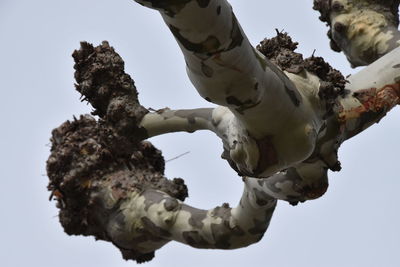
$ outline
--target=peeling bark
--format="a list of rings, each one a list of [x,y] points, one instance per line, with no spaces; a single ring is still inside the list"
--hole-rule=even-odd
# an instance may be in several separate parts
[[[48,188],[57,200],[60,211],[60,222],[68,235],[90,235],[102,240],[111,242],[119,248],[124,258],[144,262],[152,259],[155,251],[170,241],[174,240],[199,248],[211,248],[230,249],[247,246],[260,240],[268,226],[276,204],[276,199],[269,196],[256,194],[253,188],[246,188],[237,208],[231,208],[225,204],[207,211],[194,208],[181,203],[187,196],[187,189],[182,179],[178,178],[169,180],[163,176],[164,160],[160,152],[148,142],[141,140],[152,135],[154,129],[146,122],[149,120],[157,123],[160,115],[164,121],[184,119],[185,123],[172,123],[175,131],[197,123],[203,120],[213,128],[218,130],[218,114],[213,114],[213,109],[184,110],[172,111],[167,109],[147,114],[137,100],[137,92],[130,77],[123,72],[123,61],[108,43],[104,42],[101,46],[95,48],[87,43],[82,43],[81,49],[74,52],[76,75],[78,83],[76,87],[95,108],[94,113],[100,115],[100,121],[88,115],[66,122],[59,127],[53,130],[51,154],[47,162],[47,171],[50,181]],[[115,102],[119,103],[121,99],[125,100],[123,106],[118,108],[118,116],[113,116]],[[126,80],[122,89],[117,81]],[[166,128],[171,129],[170,121]]]
[[[227,1],[210,1],[203,5],[199,5],[198,1],[188,1],[170,4],[169,7],[180,7],[172,17],[166,8],[155,5],[155,1],[136,1],[147,6],[157,9],[175,37],[185,58],[188,76],[201,96],[211,102],[228,108],[235,115],[232,123],[236,129],[244,129],[235,133],[237,141],[232,144],[225,146],[231,161],[242,174],[260,177],[266,177],[281,169],[302,161],[308,157],[314,149],[316,135],[322,124],[321,116],[326,113],[323,106],[319,110],[311,106],[308,93],[295,85],[282,71],[269,61],[251,45],[232,11],[231,7]],[[262,148],[256,146],[258,141],[269,137],[270,143],[270,148],[278,152],[274,161],[264,162],[244,159],[249,155],[262,152]],[[263,114],[262,118],[256,114]],[[292,146],[289,150],[288,143]],[[259,166],[265,167],[260,170]]]
[[[313,56],[305,59],[295,51],[297,44],[285,33],[278,32],[276,37],[263,40],[255,49],[249,42],[227,1],[174,0],[168,1],[136,0],[141,4],[159,11],[181,48],[187,64],[187,72],[198,93],[208,101],[220,105],[214,108],[148,110],[140,105],[136,88],[130,76],[124,72],[124,61],[106,41],[96,48],[83,41],[80,49],[74,52],[76,88],[93,107],[98,118],[87,115],[64,123],[53,131],[51,154],[47,162],[47,171],[50,181],[48,187],[60,210],[60,221],[68,235],[89,235],[113,243],[121,252],[124,258],[144,262],[152,259],[156,250],[173,240],[198,248],[231,249],[248,246],[259,241],[267,230],[278,199],[286,201],[293,205],[322,196],[328,188],[328,170],[339,171],[341,166],[336,154],[341,144],[383,118],[389,110],[400,103],[400,49],[393,45],[394,37],[384,39],[389,28],[379,26],[399,23],[394,16],[399,1],[315,1],[313,6],[322,13],[322,19],[335,27],[332,38],[344,51],[352,64],[372,64],[347,80],[320,57]],[[222,156],[243,179],[244,191],[238,205],[233,208],[226,204],[207,210],[198,209],[182,203],[188,194],[183,180],[179,178],[169,180],[164,177],[164,161],[160,151],[144,140],[162,134],[182,131],[190,133],[200,130],[213,131],[223,142]],[[344,17],[357,28],[342,35],[337,35],[344,29],[334,26]],[[368,24],[363,16],[355,18],[356,14],[364,11],[380,18]],[[367,40],[372,32],[375,39]],[[366,27],[364,33],[359,27]]]

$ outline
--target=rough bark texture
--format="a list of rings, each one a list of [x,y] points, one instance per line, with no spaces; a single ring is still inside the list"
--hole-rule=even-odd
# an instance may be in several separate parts
[[[226,204],[208,211],[196,209],[181,203],[187,196],[187,189],[182,179],[169,180],[163,177],[164,161],[159,151],[146,141],[140,141],[143,137],[144,128],[138,125],[139,118],[143,118],[143,109],[137,100],[137,93],[132,81],[123,70],[123,61],[107,43],[103,44],[95,48],[87,43],[81,43],[81,49],[73,53],[76,64],[77,90],[84,93],[84,97],[96,108],[95,113],[101,115],[102,119],[96,120],[88,115],[64,123],[59,127],[53,130],[51,154],[47,162],[47,170],[50,181],[48,188],[57,200],[60,211],[59,218],[66,233],[72,235],[90,235],[102,240],[110,241],[121,250],[124,259],[133,259],[140,263],[152,259],[155,251],[171,240],[176,240],[195,247],[229,249],[246,246],[260,240],[268,226],[276,203],[275,199],[252,188],[246,189],[238,207],[232,209]],[[120,112],[118,117],[108,115],[113,111],[113,102],[125,97],[131,112]],[[176,111],[170,116],[186,117],[188,125],[203,113],[208,114],[207,109],[197,111]],[[117,92],[108,94],[106,98],[101,88],[114,87]],[[118,82],[123,79],[129,81],[125,86],[125,90],[118,90],[120,86]],[[120,127],[123,122],[128,122],[134,126]],[[164,119],[169,120],[165,110],[156,114],[164,114]]]
[[[337,70],[333,68],[321,57],[315,57],[313,54],[311,57],[304,59],[300,53],[294,52],[297,48],[298,43],[292,41],[291,37],[288,34],[277,31],[277,36],[269,39],[264,39],[256,48],[268,59],[283,70],[295,74],[299,74],[305,70],[317,76],[320,80],[320,85],[318,94],[322,101],[326,102],[326,115],[332,115],[332,109],[337,97],[342,96],[346,93],[344,89],[346,81],[343,75]]]
[[[139,104],[137,96],[138,94],[133,81],[130,76],[124,73],[124,63],[120,56],[104,41],[102,45],[95,48],[90,44],[83,42],[80,50],[76,50],[72,55],[75,61],[75,67],[76,90],[82,94],[83,100],[89,101],[94,109],[93,115],[97,115],[102,118],[116,131],[122,136],[126,136],[140,140],[147,138],[147,134],[144,129],[139,129],[137,125],[148,111]]]
[[[75,77],[78,83],[76,87],[92,105],[95,109],[94,113],[103,118],[98,121],[88,115],[64,123],[59,127],[53,130],[51,139],[52,145],[51,154],[47,162],[47,170],[50,181],[48,188],[57,199],[60,212],[59,217],[66,233],[76,235],[91,235],[99,239],[113,242],[107,229],[109,222],[118,210],[121,203],[133,192],[141,192],[151,189],[160,190],[173,197],[183,201],[187,196],[187,189],[182,179],[169,180],[163,177],[165,163],[160,151],[155,148],[148,142],[141,142],[144,136],[143,131],[136,126],[147,111],[139,105],[137,98],[137,92],[132,79],[124,71],[124,64],[122,60],[107,43],[103,42],[101,46],[95,48],[87,43],[81,43],[81,49],[72,53],[75,60]],[[139,262],[148,260],[152,258],[153,252],[142,253],[133,249],[126,249],[119,247],[125,259],[133,259]],[[111,188],[112,197],[104,196],[104,188]],[[150,233],[144,232],[141,239],[159,238],[152,237]]]
[[[47,162],[47,171],[50,181],[48,188],[57,200],[57,206],[60,210],[59,219],[66,233],[70,235],[88,235],[93,236],[97,239],[113,242],[107,227],[110,221],[118,212],[120,204],[124,202],[132,192],[142,192],[149,189],[160,190],[171,196],[183,201],[187,195],[187,189],[182,179],[169,180],[163,177],[164,161],[160,151],[155,148],[148,142],[132,143],[122,142],[118,135],[114,131],[92,117],[86,115],[72,121],[67,121],[53,131],[51,140],[52,144],[51,154]],[[125,249],[114,243],[121,251],[125,259],[133,259],[139,262],[151,259],[154,252],[142,253],[134,249]],[[146,239],[159,238],[143,231],[142,238]],[[111,195],[107,196],[104,192],[105,188],[111,188]],[[121,146],[127,146],[121,151]]]
[[[343,50],[353,65],[373,63],[347,80],[320,57],[304,58],[295,51],[297,44],[285,33],[278,32],[276,37],[264,40],[255,48],[250,45],[227,0],[211,1],[188,0],[158,1],[136,0],[141,4],[159,11],[181,48],[185,58],[189,77],[201,96],[219,107],[184,110],[162,109],[151,112],[140,105],[134,82],[124,71],[124,61],[106,41],[96,48],[83,41],[80,49],[74,52],[76,88],[93,107],[98,119],[88,115],[66,122],[53,131],[51,154],[47,162],[47,170],[50,181],[48,188],[57,200],[61,222],[67,234],[96,236],[95,238],[111,242],[121,250],[124,258],[144,262],[152,259],[155,251],[173,239],[197,248],[230,249],[244,247],[259,241],[267,230],[278,199],[287,201],[293,205],[322,196],[328,188],[328,170],[339,171],[341,166],[336,153],[342,143],[380,120],[391,109],[400,103],[400,48],[396,48],[396,31],[391,28],[399,23],[396,18],[398,1],[345,1],[314,1],[314,7],[322,13],[321,19],[333,27],[332,40]],[[179,131],[192,132],[199,130],[211,130],[223,141],[223,157],[239,175],[243,176],[244,190],[238,205],[233,208],[226,204],[207,210],[199,209],[183,204],[188,191],[182,179],[169,180],[163,176],[164,162],[160,152],[149,143],[143,140],[157,135]],[[364,11],[372,16],[370,21],[366,15],[356,17]],[[346,30],[338,22],[346,20]]]

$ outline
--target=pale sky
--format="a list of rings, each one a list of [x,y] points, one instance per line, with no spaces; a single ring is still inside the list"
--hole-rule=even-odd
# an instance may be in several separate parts
[[[49,266],[66,267],[115,267],[136,266],[135,262],[125,262],[117,249],[109,243],[97,242],[91,237],[73,237],[65,235],[58,221],[55,202],[48,202],[49,193],[46,189],[45,162],[49,154],[50,131],[72,116],[90,112],[90,107],[79,101],[79,95],[74,90],[72,51],[79,47],[79,42],[85,40],[97,45],[103,40],[108,40],[126,62],[126,70],[135,79],[141,103],[146,107],[159,108],[183,108],[210,107],[209,103],[200,98],[186,76],[184,61],[176,44],[157,12],[145,8],[130,0],[36,0],[0,0],[0,88],[3,99],[0,109],[0,167],[2,174],[0,189],[1,216],[0,223],[0,265],[6,267],[45,267]],[[240,267],[246,266],[297,267],[353,267],[400,266],[400,218],[398,205],[400,201],[400,179],[397,169],[400,163],[397,151],[400,147],[400,111],[396,109],[378,124],[343,145],[339,152],[343,170],[338,173],[330,173],[330,188],[322,198],[293,207],[285,202],[279,202],[266,235],[259,243],[246,248],[231,251],[195,249],[175,242],[170,243],[156,253],[155,259],[143,267],[219,266]],[[190,153],[167,164],[166,177],[183,177],[189,188],[188,204],[207,209],[228,201],[234,207],[240,199],[242,188],[241,180],[220,157],[222,150],[221,142],[211,133],[201,132],[192,134],[179,133],[150,139],[163,153],[166,160],[190,150]],[[350,69],[344,56],[330,51],[325,26],[319,21],[317,12],[312,11],[312,0],[283,0],[279,1],[247,0],[231,0],[234,10],[243,28],[254,46],[265,37],[274,37],[275,28],[284,29],[299,43],[299,51],[308,56],[316,49],[315,55],[322,56],[345,75],[359,71]]]

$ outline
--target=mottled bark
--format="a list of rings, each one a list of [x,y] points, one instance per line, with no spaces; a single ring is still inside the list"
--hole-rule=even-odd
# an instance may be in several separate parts
[[[92,235],[99,239],[112,242],[122,252],[124,259],[132,259],[138,262],[148,261],[154,257],[154,252],[170,241],[175,240],[199,248],[210,248],[231,249],[247,246],[260,240],[268,226],[276,204],[276,199],[259,191],[253,187],[245,186],[244,193],[237,208],[231,208],[226,204],[207,211],[191,207],[182,203],[187,195],[187,190],[182,179],[167,180],[163,175],[164,161],[160,152],[148,142],[140,141],[148,137],[172,131],[194,131],[193,125],[202,125],[216,131],[225,127],[218,126],[225,113],[215,109],[205,109],[173,111],[166,109],[151,113],[147,112],[138,102],[136,89],[131,79],[123,70],[123,61],[105,41],[101,46],[94,48],[89,43],[82,43],[81,49],[74,52],[77,88],[93,106],[100,119],[99,121],[88,115],[66,122],[53,131],[51,154],[47,162],[47,170],[50,180],[49,189],[57,200],[60,211],[60,221],[67,233],[77,235]],[[158,124],[161,120],[160,126],[153,127],[152,123]],[[161,127],[161,131],[154,129]]]
[[[129,245],[115,238],[116,234],[124,223],[124,219],[120,214],[123,208],[123,204],[130,200],[133,193],[137,194],[151,190],[161,190],[172,197],[183,201],[187,196],[187,189],[182,179],[169,180],[163,177],[164,165],[164,160],[160,152],[148,142],[131,142],[119,135],[101,121],[96,121],[93,117],[86,115],[72,121],[67,121],[53,131],[51,140],[52,144],[51,154],[47,162],[47,171],[50,181],[48,188],[57,200],[57,206],[60,210],[59,219],[66,233],[70,235],[78,235],[93,236],[97,239],[113,242],[114,245],[120,249],[125,259],[132,259],[138,262],[147,261],[154,257],[154,251],[169,241],[153,234],[146,228],[136,231],[135,236],[127,236],[131,241]],[[130,222],[130,226],[135,225],[134,222]]]
[[[325,22],[329,27],[328,36],[331,40],[331,48],[338,52],[343,51],[349,61],[353,67],[368,65],[382,56],[399,46],[400,34],[397,28],[399,24],[398,13],[399,0],[314,0],[314,9],[319,10],[321,14],[320,19]]]
[[[121,250],[124,258],[141,262],[151,260],[155,251],[173,239],[197,248],[232,249],[247,246],[260,240],[269,225],[277,200],[285,200],[293,205],[322,196],[328,188],[328,170],[339,171],[341,166],[336,153],[342,143],[380,120],[392,108],[400,103],[400,48],[391,45],[394,39],[383,39],[389,28],[377,27],[374,19],[370,24],[358,17],[353,34],[340,36],[335,31],[331,37],[339,44],[353,64],[368,64],[377,58],[381,58],[347,80],[320,57],[304,58],[295,51],[297,45],[286,33],[278,32],[276,37],[264,40],[255,48],[251,46],[234,15],[228,2],[224,0],[207,1],[191,0],[150,1],[136,0],[141,4],[159,11],[181,48],[186,61],[188,75],[201,96],[219,107],[178,110],[168,109],[148,110],[140,105],[134,82],[124,71],[124,62],[107,42],[95,48],[87,43],[82,43],[80,49],[74,52],[76,88],[93,107],[98,119],[87,115],[63,124],[53,131],[51,154],[47,162],[47,170],[50,180],[49,189],[58,202],[61,223],[68,234],[89,235],[112,243]],[[199,130],[213,131],[223,142],[222,156],[243,179],[244,191],[237,207],[231,209],[227,203],[207,211],[184,205],[187,190],[182,179],[169,180],[163,176],[164,162],[160,152],[145,140],[157,135],[182,131],[190,133]],[[399,23],[392,15],[397,9],[398,1],[357,1],[347,2],[339,1],[315,1],[315,7],[321,11],[323,19],[334,25],[344,16],[349,24],[360,11],[381,15],[385,25]],[[377,39],[372,42],[364,42],[371,32]],[[367,53],[362,49],[371,44],[376,45]],[[364,24],[366,33],[358,29]]]
[[[210,102],[227,107],[234,114],[235,128],[242,127],[244,130],[237,134],[236,143],[227,145],[227,153],[230,157],[231,161],[242,174],[253,176],[266,177],[281,169],[302,161],[308,157],[314,149],[315,140],[322,123],[321,115],[326,112],[323,107],[319,109],[309,102],[312,97],[306,89],[296,85],[278,68],[270,62],[250,44],[232,11],[231,7],[227,1],[173,1],[159,6],[159,1],[136,1],[145,5],[158,10],[177,41],[185,58],[188,76],[201,96]],[[268,139],[268,149],[275,151],[275,155],[268,159],[262,155],[264,147],[258,143],[266,141]],[[243,159],[247,155],[254,155],[256,152],[261,156],[257,160]],[[257,114],[263,114],[262,118]]]

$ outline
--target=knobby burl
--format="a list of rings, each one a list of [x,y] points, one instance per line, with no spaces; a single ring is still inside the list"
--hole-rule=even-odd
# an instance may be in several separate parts
[[[328,188],[328,170],[339,171],[341,167],[337,155],[340,144],[359,133],[385,116],[388,111],[400,102],[400,92],[397,57],[386,57],[347,80],[321,58],[313,55],[305,59],[295,51],[297,44],[285,33],[277,31],[277,37],[263,40],[255,49],[248,41],[227,1],[174,0],[170,1],[154,1],[136,0],[141,4],[159,11],[179,44],[185,57],[189,77],[201,96],[208,101],[220,105],[214,108],[204,108],[185,110],[149,110],[140,105],[136,88],[131,77],[124,72],[124,61],[106,41],[96,48],[85,42],[74,52],[76,89],[94,108],[93,113],[64,123],[52,132],[51,154],[47,162],[51,198],[56,198],[60,221],[68,235],[90,235],[98,239],[111,242],[121,251],[124,258],[143,262],[153,259],[155,250],[173,240],[198,248],[232,249],[247,246],[259,241],[267,229],[278,199],[287,201],[293,205],[322,196]],[[170,180],[164,177],[164,160],[160,152],[147,139],[154,136],[177,131],[193,132],[199,130],[213,131],[223,142],[223,157],[244,181],[244,191],[238,206],[231,208],[227,203],[209,210],[198,209],[182,203],[189,194],[182,178]],[[368,64],[397,47],[398,33],[392,28],[398,24],[397,11],[398,1],[330,1],[316,0],[313,5],[332,29],[329,34],[334,49],[343,51],[354,66]],[[357,16],[361,11],[372,16]],[[192,20],[193,15],[203,19]]]

